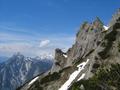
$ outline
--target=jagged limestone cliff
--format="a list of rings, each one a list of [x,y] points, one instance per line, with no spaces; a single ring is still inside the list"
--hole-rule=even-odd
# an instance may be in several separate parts
[[[101,22],[99,18],[96,18],[94,22],[91,24],[87,22],[84,22],[81,26],[79,31],[76,36],[76,41],[74,45],[66,52],[65,53],[59,49],[56,49],[55,58],[55,62],[52,69],[46,74],[39,77],[39,78],[36,82],[29,86],[27,83],[21,90],[62,90],[64,89],[60,89],[63,84],[68,80],[71,74],[73,74],[74,71],[80,71],[73,81],[71,83],[68,88],[70,88],[70,90],[111,90],[119,90],[115,88],[117,87],[113,87],[109,89],[103,88],[96,89],[94,88],[90,89],[85,87],[86,84],[90,84],[88,83],[83,83],[81,82],[76,84],[82,75],[82,79],[84,80],[88,80],[96,75],[96,72],[97,74],[102,67],[102,69],[104,68],[108,70],[110,70],[111,64],[120,64],[120,15],[118,14],[116,20],[115,18],[113,23],[113,20],[108,30],[105,30],[103,23]],[[86,64],[79,64],[85,62],[89,59]],[[103,87],[105,86],[100,86]],[[84,78],[83,76],[84,74]]]

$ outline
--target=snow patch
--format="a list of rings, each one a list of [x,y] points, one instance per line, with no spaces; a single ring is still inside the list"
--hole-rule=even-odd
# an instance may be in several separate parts
[[[63,55],[66,59],[68,56],[64,54]]]
[[[83,73],[79,79],[76,81],[79,81],[85,77],[85,73]]]
[[[78,70],[74,71],[70,76],[68,80],[64,83],[64,86],[63,84],[59,90],[68,90],[68,89],[71,85],[71,84],[74,80],[84,68],[85,66],[89,61],[89,59],[87,59],[87,61],[82,63],[77,66],[78,68]],[[82,74],[81,79],[83,76]]]
[[[28,85],[32,85],[39,77],[35,77]]]
[[[108,30],[110,28],[108,27],[104,25],[105,26],[103,26],[105,30]]]

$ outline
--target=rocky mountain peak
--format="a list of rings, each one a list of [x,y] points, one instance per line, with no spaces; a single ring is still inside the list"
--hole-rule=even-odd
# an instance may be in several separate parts
[[[58,48],[56,49],[55,50],[55,59],[57,56],[57,54],[62,55],[65,53],[60,49]]]
[[[116,20],[115,18],[112,23],[111,26],[105,28],[105,26],[99,18],[96,18],[92,23],[84,22],[81,26],[76,36],[76,40],[72,47],[65,53],[60,49],[56,49],[55,52],[55,57],[56,61],[52,69],[51,70],[52,73],[49,73],[48,75],[41,79],[40,77],[39,80],[39,81],[35,82],[38,84],[33,84],[33,86],[27,90],[34,90],[34,88],[38,88],[40,87],[44,90],[81,90],[81,86],[82,86],[82,90],[120,90],[118,89],[120,85],[119,83],[113,84],[115,80],[115,82],[120,82],[119,72],[120,72],[118,69],[120,66],[120,40],[120,17],[118,13]],[[119,79],[114,78],[114,76],[112,76],[114,73],[117,73]],[[117,68],[117,70],[115,72],[113,68]],[[115,64],[113,65],[111,67],[111,64]],[[65,56],[66,54],[67,58]],[[63,88],[65,87],[66,89]]]
[[[109,26],[111,26],[115,24],[117,20],[120,20],[120,8],[115,12],[117,13],[113,14],[112,18],[109,24]]]
[[[76,41],[74,45],[65,53],[60,49],[57,48],[55,51],[55,59],[58,65],[61,65],[63,67],[71,66],[74,62],[78,62],[75,60],[79,60],[83,58],[90,52],[94,50],[100,43],[102,39],[103,36],[104,38],[105,33],[102,33],[104,30],[103,24],[101,20],[97,17],[96,18],[92,23],[90,23],[85,21],[80,27],[80,29],[77,34],[76,37]],[[67,55],[67,58],[64,56]]]
[[[93,29],[99,29],[103,27],[103,22],[99,19],[101,18],[97,17],[96,18],[93,22]]]

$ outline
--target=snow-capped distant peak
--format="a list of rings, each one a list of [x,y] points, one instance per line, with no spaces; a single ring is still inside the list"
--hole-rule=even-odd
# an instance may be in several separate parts
[[[42,60],[45,59],[53,59],[55,57],[51,54],[44,54],[37,57],[38,58]]]
[[[17,53],[19,54],[14,54],[12,57],[8,58],[8,60],[7,61],[2,63],[0,66],[0,82],[2,82],[2,87],[0,84],[0,90],[16,90],[16,88],[24,84],[30,80],[32,81],[28,84],[30,85],[34,83],[38,78],[39,77],[37,77],[32,80],[31,79],[36,76],[48,71],[49,70],[51,69],[53,63],[51,59],[51,62],[50,59],[44,59],[43,61],[40,59],[33,58],[24,56],[24,55]],[[14,81],[15,83],[12,82]],[[3,88],[5,89],[2,89]]]
[[[33,61],[31,57],[25,57],[25,60]]]
[[[103,25],[105,26],[103,26],[105,30],[108,30],[109,28],[110,27]]]

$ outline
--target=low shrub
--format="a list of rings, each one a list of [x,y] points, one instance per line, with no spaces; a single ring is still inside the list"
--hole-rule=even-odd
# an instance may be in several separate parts
[[[110,48],[111,50],[111,48],[113,44],[113,43],[116,39],[117,32],[116,29],[112,31],[106,35],[104,39],[108,41],[107,42],[103,51],[99,52],[98,55],[103,59],[105,59],[109,57],[109,53],[108,55]]]
[[[114,87],[115,89],[116,90],[120,90],[120,64],[112,64],[110,69],[105,69],[103,68],[99,69],[93,77],[87,80],[82,80],[78,82],[76,82],[71,86],[69,90],[81,90],[80,87],[82,84],[84,86],[85,90],[113,90]]]
[[[41,79],[40,83],[42,84],[53,81],[58,80],[61,76],[61,74],[57,72],[52,73],[54,74],[50,74],[45,77]]]

